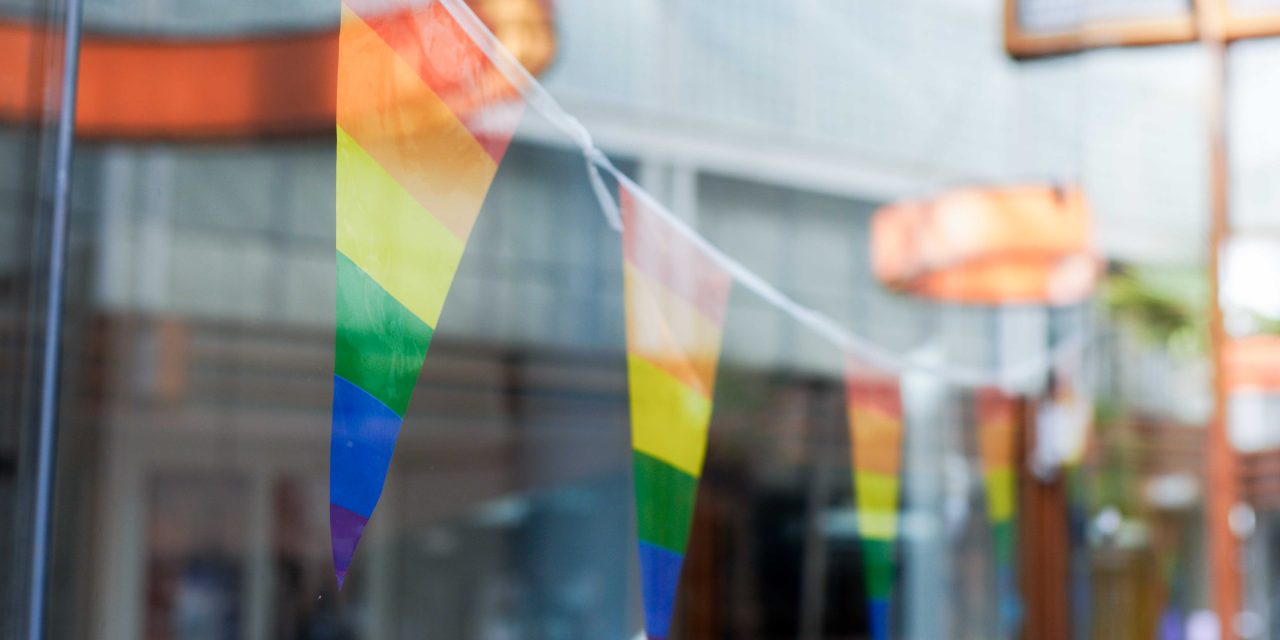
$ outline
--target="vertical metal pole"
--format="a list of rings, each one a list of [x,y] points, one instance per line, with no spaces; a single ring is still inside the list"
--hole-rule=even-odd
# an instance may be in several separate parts
[[[1207,119],[1210,135],[1210,175],[1211,221],[1209,238],[1210,316],[1211,357],[1213,366],[1213,410],[1207,439],[1206,510],[1211,582],[1214,596],[1213,604],[1222,629],[1221,638],[1231,640],[1238,638],[1236,620],[1242,608],[1242,592],[1240,544],[1230,525],[1230,513],[1239,500],[1238,481],[1238,458],[1229,439],[1228,426],[1229,391],[1227,387],[1224,356],[1227,339],[1219,298],[1221,250],[1230,232],[1228,130],[1227,110],[1229,79],[1228,45],[1221,10],[1216,4],[1202,0],[1196,4],[1201,42],[1209,57],[1209,77]]]
[[[70,208],[71,167],[74,142],[76,91],[83,0],[67,0],[65,20],[60,101],[57,120],[52,198],[48,298],[46,307],[38,413],[36,474],[31,529],[31,559],[26,640],[44,640],[46,636],[45,615],[52,557],[52,528],[57,436],[58,389],[67,246]]]

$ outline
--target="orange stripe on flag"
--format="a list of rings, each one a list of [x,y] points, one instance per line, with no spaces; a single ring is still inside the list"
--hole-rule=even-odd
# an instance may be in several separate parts
[[[847,364],[845,380],[850,432],[855,470],[862,472],[884,474],[896,478],[900,470],[901,452],[904,427],[899,385],[896,381],[860,376],[854,372],[859,367],[852,361]]]
[[[875,407],[859,405],[856,398],[852,398],[849,418],[855,466],[860,471],[880,473],[896,477],[899,471],[902,440],[902,425],[901,418],[886,413]]]
[[[1016,439],[1016,407],[1014,399],[998,391],[988,389],[980,391],[977,402],[979,447],[984,466],[988,471],[1011,468],[1014,464]]]
[[[628,352],[642,357],[706,396],[712,397],[722,335],[721,327],[713,323],[700,311],[682,298],[675,296],[650,277],[630,264],[624,264],[624,283],[627,309],[626,320]]]
[[[500,162],[510,141],[511,131],[496,133],[487,130],[477,122],[476,113],[486,106],[518,96],[518,91],[493,64],[478,45],[467,35],[449,12],[439,2],[390,12],[380,12],[367,1],[353,0],[347,6],[365,21],[432,89],[483,145],[496,162]]]
[[[356,15],[344,6],[340,39],[337,119],[340,126],[453,234],[464,241],[468,237],[498,166],[452,111],[392,49]]]

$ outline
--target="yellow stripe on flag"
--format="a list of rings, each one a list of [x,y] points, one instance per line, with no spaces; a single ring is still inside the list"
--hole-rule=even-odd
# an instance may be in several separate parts
[[[1013,470],[1007,467],[985,470],[985,478],[988,516],[993,521],[1002,521],[1010,519],[1014,513],[1014,495]]]
[[[897,532],[897,514],[900,485],[899,478],[883,474],[855,471],[855,486],[859,531],[862,536],[881,539],[893,539]]]
[[[723,331],[721,327],[688,302],[672,293],[652,278],[629,263],[624,263],[624,287],[628,307],[626,333],[629,353],[639,355],[709,398],[713,393],[717,365]]]
[[[337,248],[376,281],[389,293],[430,327],[435,327],[464,249],[464,243],[451,233],[362,149],[342,128],[337,129],[337,178],[336,182]]]
[[[858,531],[860,537],[866,539],[891,541],[896,539],[899,526],[898,517],[896,513],[859,510],[857,515]]]
[[[457,238],[464,241],[470,233],[496,171],[496,163],[442,99],[421,78],[390,46],[357,15],[343,6],[338,79],[337,121],[339,125],[441,222]]]
[[[711,400],[678,380],[642,357],[628,353],[628,361],[633,448],[665,462],[695,477],[700,477],[706,446],[707,434],[712,408]]]

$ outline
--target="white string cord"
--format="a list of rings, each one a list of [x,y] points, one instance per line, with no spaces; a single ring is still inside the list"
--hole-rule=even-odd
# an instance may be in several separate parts
[[[622,226],[618,205],[599,172],[605,171],[647,206],[649,210],[665,220],[729,273],[738,283],[815,333],[827,339],[844,352],[874,366],[900,373],[910,371],[925,373],[959,386],[1014,386],[1043,379],[1052,368],[1088,347],[1091,341],[1087,331],[1062,340],[1046,354],[992,371],[986,368],[943,365],[891,351],[873,341],[850,332],[826,315],[794,300],[739,262],[716,247],[614,166],[594,142],[588,130],[574,117],[563,109],[544,87],[521,65],[463,0],[437,0],[451,14],[466,34],[478,44],[490,60],[522,96],[527,104],[580,148],[585,158],[588,176],[605,218],[612,228],[621,232]]]

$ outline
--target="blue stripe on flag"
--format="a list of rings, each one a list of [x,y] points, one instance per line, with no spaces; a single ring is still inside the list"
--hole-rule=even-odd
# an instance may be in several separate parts
[[[366,518],[370,517],[382,491],[402,419],[392,410],[368,393],[341,377],[335,375],[330,462],[330,502]]]
[[[646,633],[649,638],[667,638],[670,626],[684,555],[644,542],[639,542],[639,560],[645,616]]]

